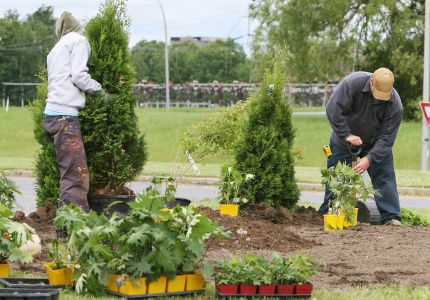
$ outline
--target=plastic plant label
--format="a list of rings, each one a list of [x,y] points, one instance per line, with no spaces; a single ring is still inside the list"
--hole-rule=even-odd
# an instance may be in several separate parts
[[[196,175],[199,176],[200,176],[201,173],[200,172],[197,165],[191,155],[188,150],[185,150],[185,153],[189,162],[193,168],[195,172]]]

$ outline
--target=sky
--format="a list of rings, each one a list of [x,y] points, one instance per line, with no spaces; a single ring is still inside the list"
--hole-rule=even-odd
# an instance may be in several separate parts
[[[251,34],[255,28],[255,22],[251,22],[248,27],[248,6],[251,0],[160,0],[164,8],[167,26],[168,38],[175,36],[204,36],[227,37],[233,38],[244,47],[246,52],[249,53],[251,38],[248,34],[248,29]],[[128,13],[131,19],[130,32],[130,47],[134,46],[140,39],[164,41],[164,30],[162,14],[157,0],[128,0]],[[80,21],[86,21],[97,13],[100,1],[86,0],[76,0],[72,1],[56,0],[0,0],[0,15],[3,16],[8,9],[15,9],[21,17],[36,11],[41,5],[54,6],[54,16],[58,17],[63,11],[68,10]]]

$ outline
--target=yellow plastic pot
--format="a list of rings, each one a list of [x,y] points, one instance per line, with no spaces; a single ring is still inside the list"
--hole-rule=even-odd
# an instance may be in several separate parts
[[[71,268],[64,268],[56,270],[52,268],[55,263],[54,262],[50,262],[45,264],[46,269],[47,271],[49,283],[51,285],[72,285],[72,281],[73,269]]]
[[[139,281],[133,281],[128,278],[125,278],[120,275],[115,275],[108,281],[107,288],[107,289],[114,292],[118,292],[127,295],[146,295],[147,292],[146,279],[145,277],[140,278]]]
[[[354,219],[352,223],[348,222],[348,221],[345,216],[344,224],[344,227],[347,228],[347,227],[356,226],[358,223],[358,208],[354,208]]]
[[[185,291],[187,275],[178,275],[173,279],[168,279],[167,284],[167,291],[168,293],[179,292],[183,292]]]
[[[238,215],[239,205],[237,204],[220,204],[220,214],[223,215],[237,216]]]
[[[343,229],[344,224],[345,220],[345,216],[343,215],[331,215],[328,214],[324,215],[324,231],[341,230]]]
[[[147,293],[150,294],[158,294],[165,293],[166,291],[167,281],[167,277],[160,277],[159,279],[150,283],[149,282]]]
[[[3,263],[0,263],[0,277],[4,278],[9,277],[10,267],[9,263],[5,262],[1,262]]]
[[[205,280],[203,274],[199,273],[195,274],[189,274],[187,275],[186,286],[186,291],[191,291],[200,290],[204,289],[205,285]]]

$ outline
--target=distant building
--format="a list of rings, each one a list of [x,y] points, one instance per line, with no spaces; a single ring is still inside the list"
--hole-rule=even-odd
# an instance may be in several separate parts
[[[182,42],[189,41],[195,42],[198,46],[201,46],[218,41],[228,41],[228,38],[216,37],[194,37],[188,36],[186,37],[171,37],[170,40],[171,44],[178,43]]]

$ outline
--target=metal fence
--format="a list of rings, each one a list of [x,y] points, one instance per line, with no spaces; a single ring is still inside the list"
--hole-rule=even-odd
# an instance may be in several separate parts
[[[210,107],[231,106],[240,100],[245,101],[250,95],[250,94],[258,89],[258,85],[249,83],[229,83],[225,84],[216,82],[212,83],[199,83],[195,81],[188,84],[172,84],[170,87],[170,102],[172,107]],[[324,107],[337,84],[325,84],[319,83],[311,84],[291,83],[287,82],[285,86],[285,97],[288,103],[296,107]],[[133,95],[136,106],[144,108],[151,107],[160,108],[165,107],[166,103],[165,98],[165,85],[148,83],[140,83],[133,86]],[[6,83],[2,83],[3,91],[3,96],[2,103],[4,108],[8,103],[12,106],[26,106],[35,96],[35,88],[39,83]]]

